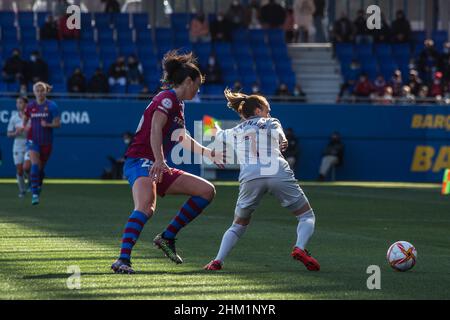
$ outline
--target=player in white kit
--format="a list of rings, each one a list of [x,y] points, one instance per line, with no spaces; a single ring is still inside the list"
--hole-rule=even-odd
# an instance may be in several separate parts
[[[259,95],[247,95],[240,93],[233,93],[226,88],[225,96],[228,101],[228,106],[240,114],[243,122],[231,129],[223,130],[217,127],[215,142],[226,142],[226,145],[233,145],[240,165],[239,183],[240,181],[239,195],[235,209],[235,215],[233,223],[223,236],[219,251],[215,259],[206,265],[203,269],[210,270],[222,270],[224,260],[244,233],[250,221],[252,213],[257,207],[265,193],[271,193],[278,199],[281,205],[291,211],[296,217],[298,221],[297,232],[297,241],[290,256],[303,263],[309,271],[320,271],[320,264],[305,249],[306,244],[314,232],[315,216],[307,198],[298,184],[288,163],[281,154],[281,150],[287,147],[287,142],[280,121],[270,116],[270,106],[267,100]]]
[[[24,110],[29,100],[25,97],[19,97],[16,101],[17,112],[13,112],[9,121],[7,131],[7,137],[14,138],[13,149],[13,155],[14,163],[16,167],[16,173],[17,181],[19,189],[19,197],[24,197],[27,189],[25,182],[24,173],[25,173],[24,166],[26,159],[27,148],[26,147],[26,131],[23,126],[23,120]]]

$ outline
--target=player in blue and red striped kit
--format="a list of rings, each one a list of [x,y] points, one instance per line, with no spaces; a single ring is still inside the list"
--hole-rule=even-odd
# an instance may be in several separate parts
[[[52,151],[53,135],[53,129],[61,127],[60,117],[57,105],[52,101],[47,99],[47,94],[51,91],[51,86],[43,82],[38,82],[33,86],[33,90],[36,100],[28,104],[25,110],[24,121],[24,127],[28,129],[27,142],[27,146],[30,156],[32,165],[30,175],[32,194],[32,204],[35,205],[40,201],[39,196],[45,174],[44,169]]]

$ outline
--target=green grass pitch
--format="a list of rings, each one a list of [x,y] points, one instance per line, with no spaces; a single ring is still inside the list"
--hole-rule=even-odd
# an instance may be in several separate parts
[[[360,184],[323,184],[307,183],[302,185],[316,213],[316,231],[308,247],[321,264],[321,272],[309,272],[289,255],[296,236],[296,219],[278,205],[273,197],[267,196],[255,214],[249,229],[226,261],[224,270],[212,273],[201,269],[217,252],[223,233],[231,224],[238,186],[232,183],[217,183],[217,198],[199,218],[179,233],[177,247],[185,262],[182,266],[173,264],[150,242],[166,225],[187,197],[173,196],[158,199],[156,215],[147,224],[133,252],[133,266],[138,273],[134,275],[115,275],[109,268],[119,252],[121,232],[132,207],[131,192],[126,184],[107,184],[49,181],[44,187],[40,205],[32,208],[29,194],[26,199],[18,199],[16,184],[3,181],[0,185],[0,299],[450,299],[450,196],[440,196],[438,185]],[[396,272],[387,265],[385,257],[389,245],[398,240],[405,240],[414,244],[418,251],[417,265],[410,271],[404,273]],[[366,272],[368,265],[378,265],[381,269],[381,290],[368,290],[366,284],[369,276]],[[68,277],[67,268],[74,265],[81,269],[81,290],[68,290],[66,283]]]

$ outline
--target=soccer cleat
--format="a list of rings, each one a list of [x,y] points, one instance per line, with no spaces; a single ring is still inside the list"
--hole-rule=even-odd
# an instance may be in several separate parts
[[[320,265],[316,259],[311,256],[309,252],[305,249],[306,250],[303,250],[295,246],[291,254],[291,255],[294,259],[299,261],[302,262],[309,271],[319,271],[320,269]]]
[[[39,204],[40,201],[39,196],[40,195],[34,194],[32,196],[32,205],[35,205]]]
[[[122,259],[118,259],[111,265],[111,269],[116,273],[125,274],[134,274],[135,272],[131,267],[131,262]]]
[[[153,241],[154,245],[163,251],[166,257],[167,257],[171,260],[177,264],[179,264],[183,263],[183,261],[181,257],[176,253],[175,242],[176,239],[167,239],[163,238],[162,234],[158,234],[154,239]]]
[[[212,261],[208,263],[208,264],[204,266],[204,270],[212,270],[216,271],[217,270],[221,270],[222,268],[222,262],[218,260],[212,260]]]

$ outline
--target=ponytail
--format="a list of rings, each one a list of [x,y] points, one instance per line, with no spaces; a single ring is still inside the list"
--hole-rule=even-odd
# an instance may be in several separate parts
[[[255,111],[257,108],[261,109],[265,106],[268,106],[268,102],[263,96],[257,95],[248,95],[238,92],[232,92],[227,87],[224,91],[225,98],[228,100],[227,106],[235,111],[239,114],[245,119],[246,119],[255,115]]]

